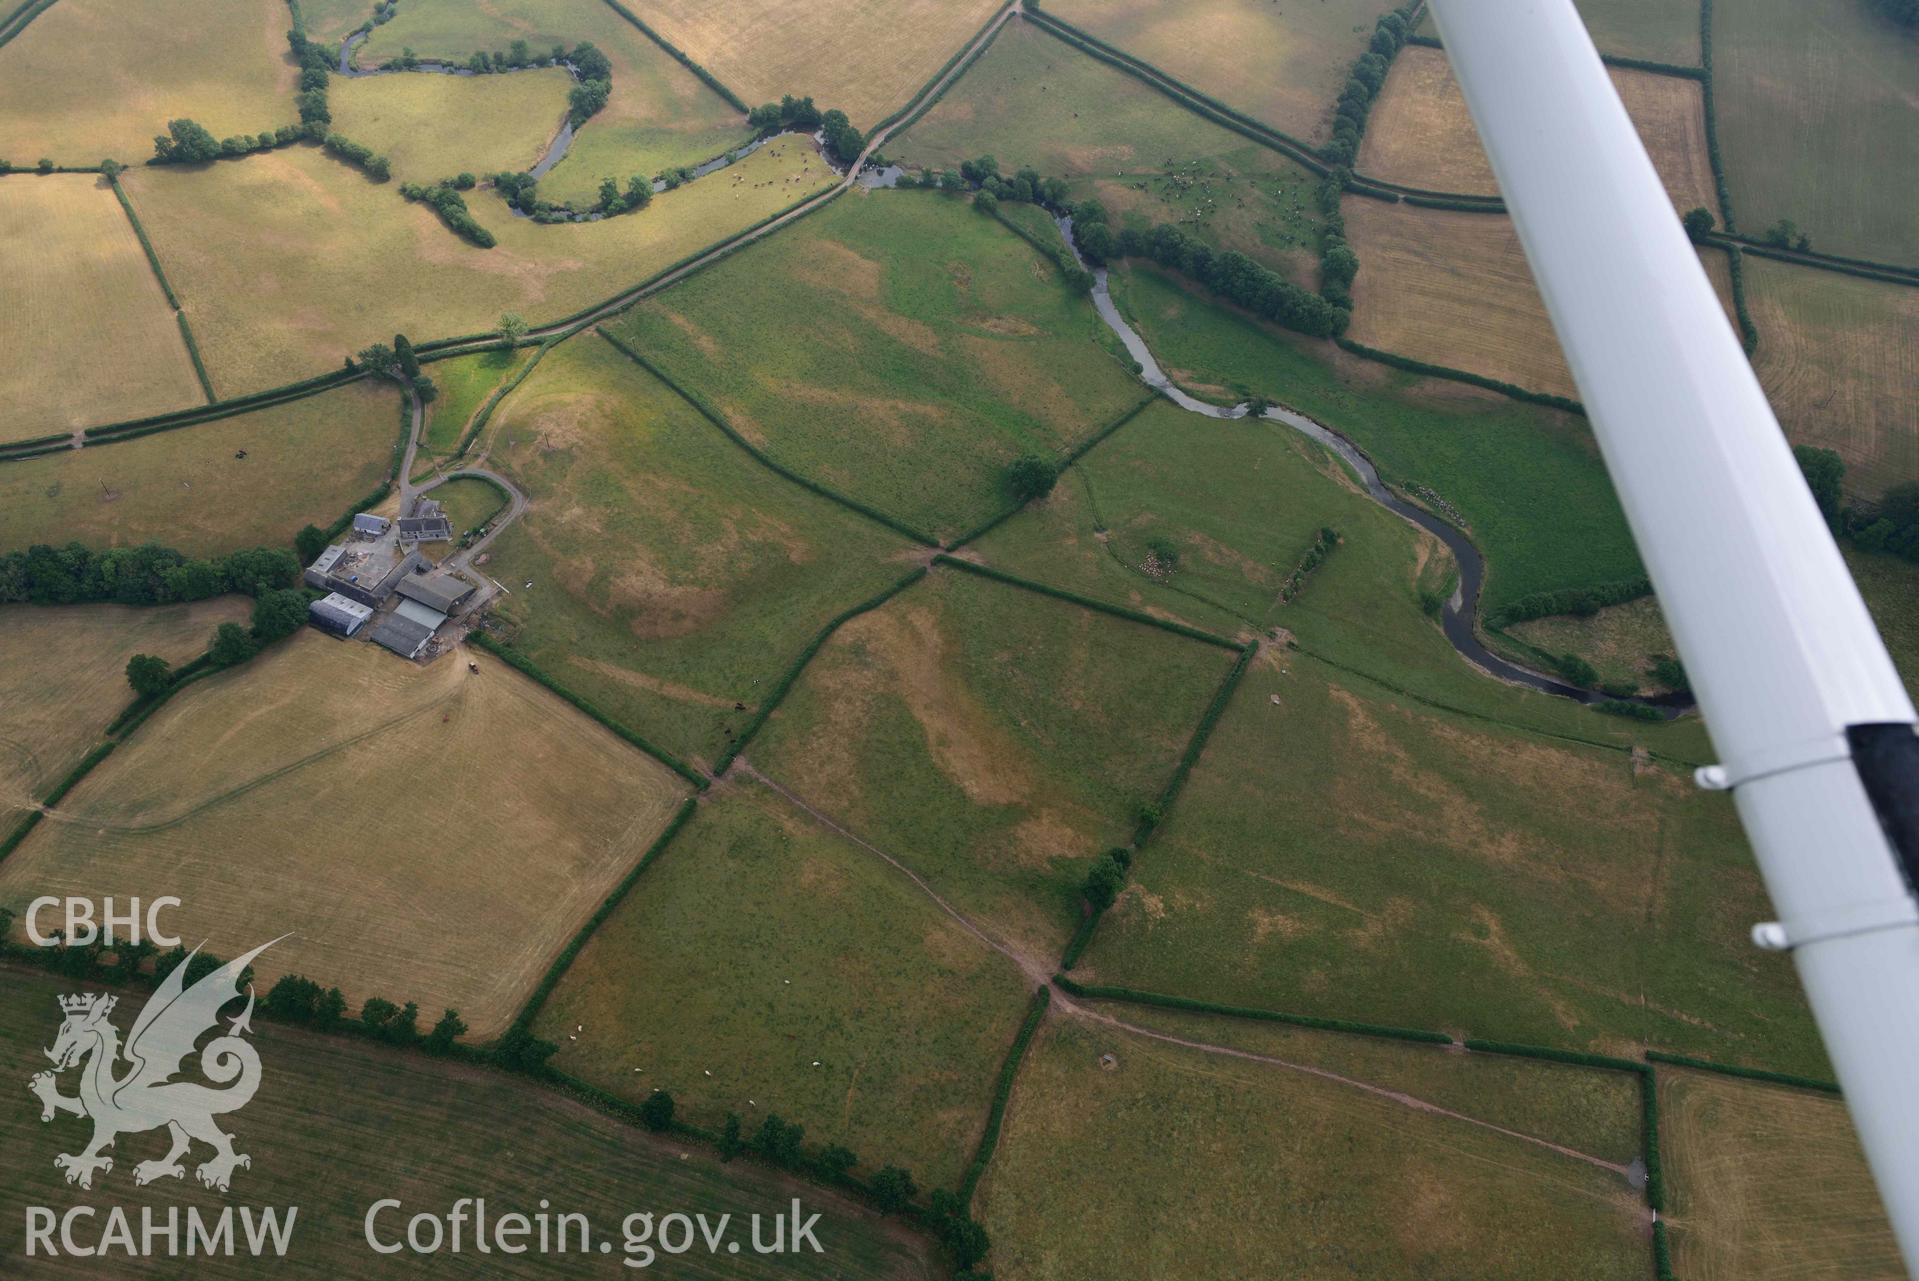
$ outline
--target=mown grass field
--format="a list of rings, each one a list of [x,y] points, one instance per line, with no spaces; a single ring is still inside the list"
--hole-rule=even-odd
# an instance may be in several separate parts
[[[1822,251],[1919,266],[1919,64],[1911,36],[1861,0],[1753,0],[1715,8],[1714,65],[1719,134],[1740,230],[1756,235],[1780,218],[1790,218]]]
[[[31,806],[99,741],[106,726],[134,697],[125,679],[125,665],[136,653],[154,654],[177,667],[205,651],[219,622],[246,620],[250,603],[234,596],[192,604],[142,608],[107,605],[63,606],[10,606],[0,610],[0,701],[8,710],[0,730],[0,832],[10,833],[26,807]]]
[[[1408,47],[1397,57],[1371,114],[1356,169],[1366,176],[1433,190],[1485,195],[1498,195],[1498,186],[1445,53],[1434,48]],[[1703,205],[1720,217],[1706,141],[1703,90],[1698,81],[1642,71],[1614,68],[1611,77],[1679,212]]]
[[[424,372],[434,381],[438,394],[428,407],[426,429],[416,460],[416,473],[428,469],[437,459],[450,456],[457,450],[472,420],[494,390],[531,358],[531,348],[510,352],[489,352],[434,362],[424,367]]]
[[[396,181],[429,183],[465,172],[481,175],[530,169],[540,159],[566,117],[572,78],[560,68],[542,68],[507,74],[471,77],[436,74],[401,74],[334,80],[328,95],[334,130],[390,159]]]
[[[345,355],[402,330],[415,340],[491,331],[503,311],[518,311],[534,324],[559,319],[626,288],[827,186],[833,177],[810,143],[785,138],[715,176],[661,196],[647,210],[594,223],[540,225],[513,216],[491,191],[468,192],[469,209],[500,241],[494,249],[480,249],[455,236],[428,206],[403,202],[393,183],[378,185],[313,148],[297,147],[193,172],[169,168],[134,171],[124,179],[193,322],[203,355],[224,395],[239,395],[337,368]]]
[[[1308,285],[1315,284],[1318,223],[1314,176],[1288,159],[1175,104],[1157,91],[1025,23],[1004,27],[992,46],[940,102],[886,151],[912,166],[954,169],[979,155],[992,154],[1007,175],[1024,166],[1070,181],[1075,199],[1098,198],[1122,226],[1175,222],[1217,246],[1239,250]]]
[[[554,350],[502,406],[490,427],[489,459],[530,494],[531,508],[493,547],[486,569],[509,588],[498,612],[514,625],[514,644],[568,686],[669,750],[706,763],[717,759],[746,722],[766,693],[828,619],[904,577],[911,568],[905,540],[767,471],[643,369],[590,333]]]
[[[1696,6],[1664,0],[1575,0],[1576,8],[1602,53],[1660,61],[1682,66],[1697,66],[1700,60],[1699,15]],[[1423,35],[1438,36],[1437,28],[1430,5],[1426,8],[1418,29]]]
[[[446,482],[433,490],[430,497],[443,504],[456,538],[464,532],[478,527],[508,507],[508,498],[498,487],[482,479],[463,478]]]
[[[1230,401],[1257,394],[1282,402],[1348,436],[1359,444],[1392,485],[1442,500],[1460,513],[1489,564],[1484,601],[1488,609],[1533,592],[1617,580],[1641,573],[1640,563],[1586,423],[1578,418],[1460,385],[1406,374],[1276,330],[1221,306],[1143,263],[1110,275],[1114,296],[1172,376],[1194,394]],[[1204,494],[1229,481],[1209,468],[1205,488],[1194,492],[1191,505],[1205,508]],[[1097,452],[1087,460],[1097,476],[1101,463]],[[1188,465],[1203,468],[1208,460],[1195,457]]]
[[[283,0],[238,0],[212,22],[198,0],[147,0],[131,5],[101,0],[63,0],[35,19],[0,51],[0,156],[23,168],[46,156],[63,165],[94,165],[105,156],[135,165],[153,155],[153,139],[175,117],[195,118],[219,138],[238,133],[256,134],[298,120],[293,101],[296,75],[284,37],[290,20]]]
[[[1004,227],[960,202],[921,191],[854,195],[634,309],[611,328],[778,461],[936,537],[956,535],[1004,508],[1003,469],[1021,453],[1060,454],[1141,399],[1141,388],[1097,340],[1101,328],[1089,300],[1068,290],[1055,267]]]
[[[31,175],[0,180],[0,279],[7,281],[9,295],[4,332],[9,356],[0,369],[0,403],[6,406],[0,439],[15,440],[189,406],[204,399],[175,319],[117,200],[103,181],[92,175]]]
[[[1090,1008],[1129,1024],[1174,1037],[1269,1057],[1402,1093],[1429,1104],[1626,1167],[1642,1155],[1641,1097],[1637,1075],[1510,1056],[1460,1052],[1454,1048],[1303,1028],[1272,1022],[1173,1010],[1131,1003],[1098,1001]]]
[[[393,389],[362,381],[280,406],[139,438],[0,464],[0,550],[77,541],[96,547],[158,542],[189,555],[210,555],[244,547],[288,544],[303,524],[330,525],[348,505],[375,488],[393,465],[400,423]]]
[[[810,1141],[845,1145],[859,1155],[864,1174],[891,1163],[909,1169],[923,1186],[955,1186],[976,1145],[1000,1063],[1022,1017],[1029,990],[1016,965],[979,941],[882,860],[829,832],[760,784],[744,781],[701,805],[701,810],[582,953],[536,1023],[535,1032],[562,1045],[555,1066],[637,1102],[658,1088],[671,1091],[689,1121],[718,1129],[729,1111],[739,1114],[749,1135],[771,1112],[805,1125]]]
[[[1360,343],[1442,366],[1469,371],[1531,390],[1577,398],[1578,394],[1511,222],[1505,216],[1419,208],[1354,197],[1343,201],[1349,237],[1363,265],[1353,287],[1354,307],[1349,336]],[[1701,259],[1726,311],[1731,314],[1729,270],[1721,251],[1702,250]]]
[[[1774,1281],[1810,1277],[1870,1278],[1897,1281],[1906,1274],[1843,1101],[1820,1094],[1662,1067],[1658,1079],[1675,1272],[1702,1281]]]
[[[374,648],[305,630],[243,668],[207,679],[172,699],[64,801],[0,869],[0,902],[17,909],[41,894],[183,899],[179,933],[229,957],[281,932],[294,934],[258,963],[264,985],[291,971],[343,988],[353,1009],[370,996],[417,1002],[428,1020],[456,1007],[481,1041],[502,1032],[550,961],[649,845],[686,790],[667,770],[504,665],[480,655],[477,676],[459,653],[422,669]]]
[[[1079,889],[1093,856],[1129,840],[1142,806],[1155,801],[1234,658],[1225,650],[946,568],[890,603],[841,627],[746,754],[761,771],[914,869],[950,900],[1029,955],[1052,957],[1063,947],[1081,915]]]
[[[571,48],[584,41],[595,44],[612,64],[612,91],[607,104],[578,134],[565,159],[541,182],[541,194],[558,201],[592,201],[601,179],[611,176],[623,187],[632,175],[652,176],[665,169],[702,162],[747,139],[744,117],[601,0],[497,0],[482,7],[451,0],[413,0],[402,4],[393,20],[376,28],[355,54],[361,66],[375,66],[412,47],[417,54],[465,61],[474,51],[508,50],[515,39],[525,39],[534,55],[547,56],[556,44]],[[502,77],[483,77],[481,84],[497,90]],[[555,120],[539,115],[549,138]]]
[[[1919,402],[1919,290],[1746,255],[1745,270],[1750,310],[1762,337],[1752,362],[1781,422],[1795,442],[1835,449],[1847,463],[1846,486],[1851,493],[1874,498],[1892,485],[1919,478],[1919,424],[1912,407]]]
[[[124,1207],[138,1231],[142,1207],[152,1206],[163,1226],[169,1208],[194,1209],[211,1222],[231,1203],[299,1209],[291,1248],[271,1265],[274,1276],[322,1279],[371,1274],[363,1221],[374,1201],[397,1197],[404,1208],[379,1217],[382,1240],[393,1240],[416,1212],[443,1215],[461,1197],[485,1197],[490,1221],[506,1213],[581,1212],[622,1259],[622,1221],[632,1212],[732,1214],[735,1239],[750,1242],[749,1216],[785,1214],[795,1195],[822,1217],[815,1233],[827,1252],[761,1256],[745,1246],[722,1262],[698,1253],[653,1261],[686,1277],[918,1280],[944,1275],[927,1242],[814,1185],[793,1182],[746,1161],[723,1165],[706,1149],[648,1135],[511,1076],[255,1021],[253,1038],[263,1064],[263,1085],[249,1106],[223,1123],[254,1163],[236,1174],[231,1198],[203,1188],[192,1176],[135,1188],[130,1168],[165,1151],[163,1134],[126,1135],[117,1142],[115,1169],[96,1182],[93,1195]],[[0,1191],[0,1213],[17,1225],[30,1204],[64,1208],[82,1203],[52,1164],[55,1153],[79,1150],[90,1128],[70,1116],[46,1126],[25,1098],[0,1112],[0,1142],[20,1159]],[[60,1017],[57,998],[92,986],[10,966],[0,973],[0,1065],[21,1082],[47,1065],[40,1049],[52,1043]],[[579,1254],[475,1254],[469,1228],[462,1255],[409,1256],[408,1273],[435,1277],[470,1276],[511,1277],[578,1276],[585,1266]],[[192,1276],[228,1281],[259,1276],[263,1265],[241,1254],[194,1258]],[[24,1265],[34,1277],[89,1278],[101,1275],[101,1259],[69,1257]],[[117,1276],[178,1276],[168,1260],[129,1264],[121,1255],[112,1264]],[[129,1028],[145,994],[120,990],[116,1024]]]
[[[1085,979],[1272,1008],[1627,1055],[1648,1044],[1789,1070],[1823,1072],[1823,1055],[1790,964],[1752,950],[1747,931],[1769,908],[1730,804],[1698,792],[1682,769],[1458,715],[1378,687],[1327,661],[1275,648],[1254,664],[1166,825],[1135,866],[1135,882],[1104,922],[1081,966]]]
[[[736,0],[722,9],[696,0],[645,0],[632,6],[661,35],[704,66],[750,105],[780,99],[783,95],[812,96],[822,109],[836,107],[846,112],[857,127],[868,129],[908,101],[952,56],[962,50],[1000,5],[994,0],[909,0],[878,7],[855,0],[823,0],[816,4],[796,6],[776,0]]]
[[[1395,7],[1391,0],[1344,0],[1276,6],[1260,0],[1205,0],[1177,5],[1163,0],[1047,0],[1046,11],[1252,116],[1296,137],[1320,141],[1329,135],[1333,105],[1355,59],[1366,50],[1376,18]]]
[[[996,1273],[1073,1280],[1111,1277],[1115,1258],[1145,1276],[1352,1276],[1641,1278],[1648,1273],[1647,1211],[1622,1179],[1608,1171],[1451,1118],[1424,1114],[1352,1088],[1268,1064],[1212,1055],[1054,1016],[1029,1051],[996,1157],[980,1192],[976,1211],[995,1240]]]

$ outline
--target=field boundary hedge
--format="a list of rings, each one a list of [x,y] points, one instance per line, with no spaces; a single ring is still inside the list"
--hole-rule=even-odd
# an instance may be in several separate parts
[[[1128,621],[1153,627],[1224,649],[1239,651],[1242,647],[1240,643],[1220,635],[1047,585],[941,552],[933,558],[935,564],[947,566]]]
[[[1539,392],[1467,371],[1438,365],[1371,347],[1340,335],[1333,341],[1342,349],[1352,354],[1412,373],[1466,383],[1497,392],[1516,400],[1584,415],[1584,404],[1567,397]]]
[[[26,0],[0,24],[0,48],[4,46],[20,34],[30,23],[53,5],[58,0]]]
[[[0,842],[0,861],[4,861],[39,823],[44,816],[44,809],[55,805],[76,786],[102,761],[115,750],[119,743],[114,740],[108,740],[97,745],[48,791],[39,802],[40,808],[33,809],[6,839]]]
[[[177,312],[181,310],[181,304],[162,267],[155,249],[127,194],[115,174],[108,182],[118,200],[142,248],[151,269],[170,307]]]
[[[1681,78],[1705,80],[1705,68],[1609,53],[1602,50],[1599,55],[1603,63],[1610,66],[1649,72]],[[1443,51],[1443,43],[1436,37],[1416,34],[1408,37],[1407,44]]]
[[[828,621],[784,673],[715,765],[714,776],[724,775],[748,744],[759,732],[796,683],[805,668],[835,632],[854,617],[878,608],[926,577],[928,570],[923,565],[876,595],[845,610]]]
[[[1646,1059],[1653,1063],[1680,1067],[1765,1083],[1802,1089],[1837,1096],[1842,1096],[1842,1089],[1836,1082],[1793,1074],[1721,1063],[1652,1049],[1643,1052]]]
[[[1219,720],[1223,715],[1258,650],[1258,642],[1249,642],[1240,647],[1239,657],[1219,686],[1192,734],[1157,802],[1159,818],[1155,823],[1145,824],[1136,833],[1136,843],[1142,843],[1158,822],[1162,822],[1183,790],[1189,776],[1203,752]]]
[[[1022,1023],[1001,1067],[987,1119],[973,1158],[964,1175],[959,1190],[959,1201],[962,1208],[970,1209],[976,1190],[996,1149],[1004,1118],[1023,1058],[1050,1004],[1051,985],[1042,984],[1035,989]]]
[[[1700,40],[1701,76],[1706,144],[1720,210],[1720,220],[1727,234],[1736,233],[1736,222],[1717,129],[1715,85],[1713,71],[1712,32],[1714,0],[1700,0]]]
[[[637,351],[603,327],[596,327],[596,332],[617,349],[653,376],[722,432],[730,440],[768,469],[788,480],[924,546],[939,548],[938,540],[878,510],[798,473],[777,462],[749,442],[701,399],[669,377]]]
[[[743,114],[751,110],[737,94],[703,66],[666,39],[617,0],[605,0],[606,4],[710,88],[732,107]]]
[[[465,457],[469,450],[488,424],[499,406],[532,372],[552,346],[557,344],[558,339],[551,339],[539,344],[527,362],[493,392],[472,419],[454,451],[447,461],[456,461]]]
[[[600,905],[556,956],[510,1026],[505,1038],[528,1033],[532,1023],[589,940],[628,896],[638,881],[690,819],[699,804],[694,797],[686,797],[666,825],[633,866],[612,889]]]
[[[467,638],[480,648],[505,662],[561,698],[637,749],[654,758],[700,790],[708,787],[708,780],[680,760],[614,719],[589,700],[569,689],[512,646],[495,638],[483,630],[474,630]]]
[[[194,336],[183,310],[174,312],[180,333],[198,381],[209,405],[217,403],[217,396],[203,361]]]
[[[869,129],[869,137],[884,133],[889,141],[893,134],[909,129],[961,81],[972,66],[997,40],[1000,31],[996,28],[1015,0],[1007,0],[967,42],[899,109]],[[958,69],[943,86],[940,81]],[[982,40],[990,32],[990,37]]]
[[[1714,243],[1769,259],[1816,270],[1822,270],[1877,282],[1919,288],[1919,274],[1910,273],[1904,268],[1827,256],[1817,256],[1754,241],[1744,236],[1718,236],[1713,238]]]
[[[1081,442],[1073,447],[1058,465],[1058,470],[1062,473],[1080,460],[1084,455],[1124,426],[1160,398],[1160,393],[1153,391],[1112,421],[1097,429]],[[1009,507],[946,544],[944,550],[951,552],[978,540],[1027,508],[1031,504],[1021,503]]]
[[[1062,974],[1055,974],[1053,984],[1077,998],[1144,1005],[1251,1020],[1281,1023],[1316,1030],[1337,1032],[1432,1045],[1455,1045],[1453,1038],[1443,1032],[1325,1018],[1215,1002],[1117,986],[1082,985]]]
[[[1727,255],[1729,266],[1729,277],[1736,321],[1746,355],[1750,357],[1757,349],[1760,336],[1749,310],[1744,275],[1744,250],[1739,244],[1728,242],[1722,245]]]

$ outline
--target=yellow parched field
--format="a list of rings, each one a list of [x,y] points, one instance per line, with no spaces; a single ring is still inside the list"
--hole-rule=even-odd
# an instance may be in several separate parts
[[[1843,1101],[1811,1092],[1662,1067],[1657,1076],[1675,1272],[1693,1281],[1796,1281],[1811,1277],[1851,1281],[1900,1281],[1906,1275]]]
[[[1416,45],[1401,51],[1373,108],[1356,169],[1369,177],[1432,190],[1482,195],[1498,194],[1497,184],[1445,53]],[[1720,217],[1706,144],[1702,86],[1695,80],[1613,67],[1611,77],[1678,210],[1704,206]]]
[[[175,168],[139,169],[125,180],[193,323],[201,351],[223,395],[241,395],[340,367],[344,355],[403,331],[418,340],[489,331],[504,311],[517,311],[534,323],[558,319],[626,288],[827,186],[835,178],[811,142],[789,136],[724,170],[660,196],[644,211],[591,223],[540,225],[511,215],[497,194],[477,189],[465,194],[473,216],[499,238],[495,249],[480,249],[452,234],[428,206],[403,202],[395,183],[377,184],[312,147],[294,147],[195,173]]]
[[[192,557],[260,545],[286,545],[303,524],[330,525],[346,507],[376,487],[392,465],[399,426],[394,388],[362,381],[280,406],[112,444],[100,444],[0,465],[0,551],[76,540],[94,548],[158,542]]]
[[[1512,224],[1506,216],[1421,208],[1350,196],[1343,203],[1349,236],[1362,266],[1353,288],[1355,302],[1349,336],[1357,342],[1438,365],[1468,371],[1538,392],[1574,397],[1578,395]],[[1729,269],[1722,252],[1707,249],[1700,257],[1727,312],[1731,313]]]
[[[261,960],[261,990],[288,971],[341,987],[354,1007],[371,996],[418,1003],[428,1024],[444,1007],[458,1008],[479,1041],[502,1031],[553,957],[647,848],[686,791],[668,771],[535,684],[483,654],[473,675],[462,650],[422,669],[375,647],[304,630],[251,663],[197,684],[171,701],[50,814],[0,871],[0,903],[17,908],[42,893],[182,898],[180,933],[227,957],[284,933],[293,935]]]
[[[396,181],[433,182],[466,171],[478,175],[530,169],[541,157],[566,117],[571,77],[561,68],[543,68],[505,74],[473,77],[435,74],[398,74],[334,80],[328,95],[334,130],[390,159]]]
[[[16,175],[0,180],[0,277],[7,289],[0,320],[7,355],[0,363],[0,440],[15,440],[190,406],[203,398],[175,319],[111,188],[94,175]]]
[[[1834,448],[1847,463],[1846,487],[1856,493],[1874,497],[1892,485],[1919,478],[1919,340],[1919,290],[1747,255],[1745,267],[1749,306],[1762,339],[1752,362],[1781,422],[1795,442]]]
[[[219,138],[240,133],[254,134],[298,121],[293,100],[296,77],[284,37],[290,20],[283,0],[231,0],[215,8],[197,0],[61,0],[32,21],[19,36],[0,49],[0,156],[23,168],[46,156],[63,165],[91,165],[106,157],[135,164],[153,155],[153,138],[175,117],[193,117]]]
[[[786,94],[813,97],[819,107],[844,109],[855,125],[865,130],[906,103],[983,26],[1002,0],[904,0],[880,6],[853,0],[823,0],[805,5],[781,0],[736,0],[721,6],[701,0],[641,0],[632,6],[651,26],[750,104],[776,100]]]
[[[1045,11],[1253,117],[1297,137],[1318,141],[1329,136],[1333,105],[1355,59],[1366,50],[1376,20],[1395,6],[1392,0],[1047,0]]]
[[[103,730],[134,697],[125,677],[125,664],[137,653],[153,654],[177,667],[204,652],[220,622],[245,621],[251,603],[237,596],[194,603],[151,607],[104,605],[54,606],[17,605],[0,608],[0,732],[0,835],[10,832],[21,810],[32,804],[100,739]]]

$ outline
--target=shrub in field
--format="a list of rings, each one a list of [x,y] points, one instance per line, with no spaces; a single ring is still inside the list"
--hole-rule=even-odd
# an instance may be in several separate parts
[[[169,121],[167,134],[155,136],[155,163],[200,163],[218,158],[222,153],[220,144],[204,126],[189,118],[180,118]]]
[[[172,683],[173,677],[170,666],[164,658],[145,654],[135,654],[126,665],[126,677],[131,688],[140,697],[151,697],[164,691]]]
[[[1005,487],[1015,502],[1022,504],[1043,498],[1049,494],[1057,481],[1058,468],[1048,460],[1035,454],[1023,454],[1008,464],[1004,476]]]

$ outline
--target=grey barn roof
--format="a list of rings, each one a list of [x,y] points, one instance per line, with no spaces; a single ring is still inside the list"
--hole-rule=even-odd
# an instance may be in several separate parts
[[[320,600],[311,602],[309,606],[309,615],[317,625],[350,637],[363,625],[372,614],[372,610],[337,593],[333,593]]]
[[[401,597],[419,602],[442,613],[451,613],[455,606],[473,592],[474,588],[465,582],[446,574],[436,574],[428,576],[408,575],[393,590]]]
[[[402,599],[394,611],[395,615],[435,630],[447,620],[447,614],[414,600]]]
[[[423,650],[433,634],[433,629],[395,614],[388,617],[371,632],[370,639],[376,643],[405,658],[414,658]]]
[[[353,528],[355,532],[377,536],[385,533],[390,523],[386,518],[369,513],[358,513],[353,520]]]
[[[434,517],[404,518],[399,520],[399,536],[404,541],[451,541],[452,531],[450,523],[443,515]]]

